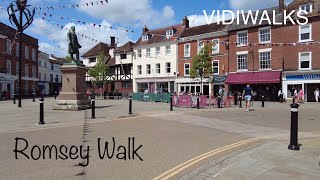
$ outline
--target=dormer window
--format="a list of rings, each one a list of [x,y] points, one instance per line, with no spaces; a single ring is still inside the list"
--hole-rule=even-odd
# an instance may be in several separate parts
[[[166,32],[166,36],[169,37],[173,36],[173,30],[167,30]]]
[[[309,4],[300,5],[299,8],[299,10],[303,10],[309,13],[311,13],[313,8],[313,6],[310,2]]]
[[[142,37],[142,41],[147,41],[148,39],[148,35],[143,35]]]

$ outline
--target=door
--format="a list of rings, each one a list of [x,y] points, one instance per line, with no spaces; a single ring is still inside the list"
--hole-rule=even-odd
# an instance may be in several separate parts
[[[209,95],[210,92],[209,85],[203,85],[203,95]]]

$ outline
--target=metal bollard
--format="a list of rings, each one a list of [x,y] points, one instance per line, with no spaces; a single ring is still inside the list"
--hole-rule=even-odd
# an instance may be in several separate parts
[[[264,100],[264,96],[262,96],[262,107],[265,107],[264,103],[265,105]]]
[[[95,115],[95,97],[93,93],[91,96],[91,102],[92,110],[92,114],[91,119],[95,119],[96,118]]]
[[[218,103],[217,101],[218,105],[218,108],[221,108],[221,98],[222,97],[218,96]]]
[[[32,95],[33,99],[32,101],[35,102],[35,93],[33,91]]]
[[[293,104],[295,104],[295,97],[293,97]]]
[[[13,94],[13,104],[16,104],[16,96],[17,95]]]
[[[173,96],[171,94],[170,99],[170,111],[173,111]]]
[[[57,92],[55,92],[55,100],[57,96]]]
[[[197,109],[200,109],[199,98],[198,94],[197,97]]]
[[[239,100],[239,108],[242,108],[242,97],[240,95]]]
[[[238,105],[238,98],[237,93],[234,97],[234,105],[238,106],[236,105]]]
[[[130,96],[129,99],[129,113],[127,113],[131,115],[132,113],[132,96]]]
[[[291,104],[291,126],[290,141],[290,145],[288,147],[289,150],[300,150],[300,148],[298,144],[298,109],[299,105],[297,104]]]
[[[39,98],[40,108],[40,118],[39,123],[40,125],[44,125],[45,124],[44,119],[44,100],[42,97],[40,100]]]

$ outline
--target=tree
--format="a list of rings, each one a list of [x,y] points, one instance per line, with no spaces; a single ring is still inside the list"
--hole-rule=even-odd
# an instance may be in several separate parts
[[[102,51],[97,57],[97,62],[95,66],[93,68],[89,69],[88,74],[93,78],[92,81],[93,85],[102,85],[99,87],[106,86],[108,83],[108,79],[107,79],[110,74],[109,66],[106,64],[105,60],[106,58]]]
[[[211,45],[205,45],[204,47],[197,56],[193,57],[192,62],[192,66],[190,72],[190,76],[191,78],[204,77],[210,77],[212,74],[212,59],[210,55],[211,55],[212,50]],[[201,71],[203,72],[201,76]]]

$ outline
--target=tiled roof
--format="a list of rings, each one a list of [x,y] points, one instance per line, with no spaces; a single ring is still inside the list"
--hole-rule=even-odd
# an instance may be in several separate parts
[[[128,42],[124,45],[114,50],[115,53],[130,52],[132,51],[132,47],[134,44],[134,43],[130,41]]]
[[[177,38],[179,38],[185,27],[180,24],[177,25],[171,26],[170,26],[163,28],[156,29],[154,30],[150,30],[143,34],[145,35],[149,34],[149,39],[145,41],[142,41],[142,35],[139,39],[134,45],[134,47],[140,46],[143,45],[156,44],[154,43],[168,42],[173,41]],[[166,31],[168,30],[172,30],[172,28],[175,32],[172,37],[168,38],[166,36]]]
[[[229,27],[229,25],[226,25],[214,23],[213,24],[207,25],[197,26],[189,28],[185,28],[183,32],[181,33],[181,37],[188,37],[198,35],[205,34],[213,32],[226,31],[228,31]]]
[[[96,56],[100,54],[102,52],[104,52],[104,55],[107,55],[105,56],[109,55],[109,51],[110,49],[109,45],[106,44],[101,42],[95,46],[91,49],[82,55],[82,57],[87,57]]]
[[[113,58],[109,58],[106,63],[108,66],[115,66],[116,65],[116,61],[115,57],[111,57]]]

